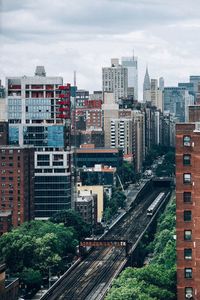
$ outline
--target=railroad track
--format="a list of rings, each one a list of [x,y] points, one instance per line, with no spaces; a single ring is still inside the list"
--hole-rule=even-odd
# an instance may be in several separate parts
[[[44,299],[53,300],[91,300],[102,299],[109,281],[110,283],[116,275],[116,273],[126,261],[125,250],[120,248],[119,249],[113,248],[96,248],[81,262],[78,265],[68,276],[64,278],[62,282],[56,287],[51,296]],[[124,216],[104,237],[104,239],[121,239],[130,241],[134,245],[148,224],[149,220],[146,215],[146,210],[158,194],[160,193],[161,189],[154,189],[151,194],[146,197],[144,202],[141,202],[135,209],[131,208],[127,215]]]

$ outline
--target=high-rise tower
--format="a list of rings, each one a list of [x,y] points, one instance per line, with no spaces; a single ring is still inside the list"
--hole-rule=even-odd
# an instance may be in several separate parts
[[[148,67],[146,67],[146,71],[144,79],[143,88],[143,102],[151,101],[151,86],[150,77],[148,71]]]
[[[110,92],[114,93],[115,102],[117,103],[119,99],[123,97],[127,97],[128,83],[128,69],[125,67],[119,64],[119,59],[115,58],[111,59],[111,67],[104,67],[102,70],[102,74],[103,92]]]
[[[44,67],[40,66],[36,68],[35,76],[11,77],[6,79],[7,101],[9,129],[9,144],[22,146],[31,145],[35,146],[34,163],[34,171],[35,191],[34,195],[35,213],[36,218],[46,219],[58,211],[71,208],[71,164],[70,137],[70,93],[71,89],[69,84],[64,87],[62,77],[47,77]]]
[[[131,57],[122,57],[122,66],[126,67],[128,70],[128,89],[129,91],[132,87],[134,90],[134,99],[137,100],[138,100],[138,66],[137,57],[134,56],[134,55]]]

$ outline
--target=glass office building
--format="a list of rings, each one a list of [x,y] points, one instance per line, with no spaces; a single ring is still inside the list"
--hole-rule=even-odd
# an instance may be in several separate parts
[[[61,109],[64,116],[66,107],[60,104],[65,98],[63,97],[65,89],[69,90],[69,107],[70,105],[70,85],[64,86],[62,77],[47,77],[44,68],[40,66],[36,68],[35,76],[11,77],[6,79],[6,89],[7,93],[6,98],[8,110],[9,134],[9,143],[13,145],[27,146],[32,144],[35,148],[34,166],[35,192],[34,200],[35,208],[35,217],[41,219],[45,219],[51,216],[60,210],[71,208],[71,155],[69,142],[66,125],[66,121],[58,116]]]
[[[164,88],[164,101],[163,99],[164,112],[168,112],[176,118],[178,122],[183,122],[187,121],[188,115],[188,106],[194,104],[194,96],[190,95],[188,90],[187,90],[183,87],[168,87]]]

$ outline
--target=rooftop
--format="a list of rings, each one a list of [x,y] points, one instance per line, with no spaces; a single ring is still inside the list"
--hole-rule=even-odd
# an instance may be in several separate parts
[[[120,151],[116,148],[80,148],[75,151],[78,153],[117,153]]]

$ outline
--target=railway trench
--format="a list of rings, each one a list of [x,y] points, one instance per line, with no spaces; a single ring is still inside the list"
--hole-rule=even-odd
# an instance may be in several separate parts
[[[124,249],[108,248],[95,248],[88,256],[73,269],[63,277],[61,281],[56,283],[40,300],[73,300],[94,300],[103,299],[106,292],[109,288],[113,280],[131,260],[126,257]],[[146,215],[147,208],[161,191],[165,192],[169,191],[170,187],[165,185],[163,187],[160,181],[157,187],[156,182],[151,182],[150,186],[144,188],[144,190],[139,192],[132,207],[128,211],[103,238],[107,240],[127,240],[131,243],[133,254],[148,227],[148,225],[151,219]]]

